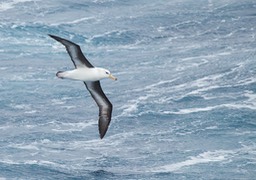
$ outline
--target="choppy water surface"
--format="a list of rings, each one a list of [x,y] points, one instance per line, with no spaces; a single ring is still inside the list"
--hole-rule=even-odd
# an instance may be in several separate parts
[[[0,179],[160,179],[254,179],[256,171],[256,47],[255,39],[256,29],[256,2],[252,0],[225,0],[221,1],[209,0],[194,1],[190,0],[159,1],[133,0],[129,1],[121,0],[59,0],[55,1],[45,0],[1,0],[0,5],[0,74]],[[54,34],[71,40],[79,44],[93,65],[108,68],[118,78],[117,82],[102,80],[102,87],[114,106],[113,117],[108,133],[104,139],[100,141],[97,127],[98,111],[97,107],[82,83],[57,79],[54,74],[60,70],[72,70],[73,66],[63,46],[46,35]]]

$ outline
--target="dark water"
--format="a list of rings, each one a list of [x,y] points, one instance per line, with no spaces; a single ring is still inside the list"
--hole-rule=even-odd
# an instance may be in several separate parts
[[[0,63],[0,179],[254,179],[256,171],[256,51],[255,35],[256,31],[256,2],[252,0],[225,0],[221,1],[209,0],[194,1],[190,0],[159,1],[133,0],[83,0],[1,0],[0,5]],[[100,141],[97,128],[98,108],[81,82],[57,79],[54,74],[60,70],[72,70],[73,66],[63,46],[46,35],[50,33],[69,39],[79,44],[90,61],[93,65],[106,68],[119,78],[117,82],[102,80],[102,87],[114,106],[113,119],[106,137]]]

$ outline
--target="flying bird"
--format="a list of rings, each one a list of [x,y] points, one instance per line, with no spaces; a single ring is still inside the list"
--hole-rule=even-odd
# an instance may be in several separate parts
[[[111,103],[104,93],[102,89],[100,84],[100,80],[104,78],[109,78],[113,80],[117,80],[117,78],[112,75],[109,70],[102,68],[94,67],[86,58],[83,54],[81,50],[80,46],[68,40],[49,34],[49,36],[64,45],[75,67],[75,69],[67,71],[58,71],[56,74],[57,77],[63,79],[67,79],[83,81],[87,89],[97,104],[99,108],[99,114],[98,127],[101,140],[105,135],[108,129],[111,120],[112,110],[113,107]]]

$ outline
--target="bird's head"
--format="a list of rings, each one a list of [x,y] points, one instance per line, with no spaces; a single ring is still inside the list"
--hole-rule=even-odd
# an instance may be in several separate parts
[[[101,74],[104,78],[109,78],[116,81],[117,79],[117,78],[113,76],[109,70],[103,68],[99,68],[99,70]]]

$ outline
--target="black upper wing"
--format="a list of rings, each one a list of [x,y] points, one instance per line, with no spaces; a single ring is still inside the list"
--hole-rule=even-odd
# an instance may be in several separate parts
[[[98,124],[99,128],[100,138],[102,139],[106,133],[111,120],[112,110],[112,105],[102,90],[99,80],[94,82],[84,82],[84,83],[92,96],[96,102],[99,107],[99,120]]]
[[[57,36],[51,35],[50,34],[48,35],[57,41],[63,44],[66,48],[67,52],[68,52],[75,67],[82,65],[87,67],[90,68],[94,66],[86,59],[86,58],[83,54],[80,48],[80,46],[68,40],[61,38]]]

